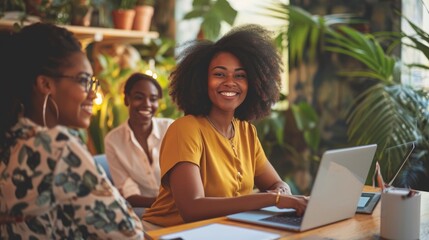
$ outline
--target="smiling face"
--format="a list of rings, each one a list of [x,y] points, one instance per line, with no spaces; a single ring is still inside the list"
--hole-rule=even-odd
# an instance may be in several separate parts
[[[55,92],[52,93],[52,97],[58,107],[59,113],[58,124],[72,127],[85,128],[89,127],[92,114],[93,101],[97,94],[93,91],[86,92],[84,87],[80,82],[75,79],[61,78],[56,83]],[[85,54],[81,52],[73,53],[69,59],[70,67],[64,68],[58,74],[66,76],[77,76],[85,74],[92,76],[93,72],[91,65]],[[51,112],[55,113],[56,111],[51,108]]]
[[[243,102],[246,97],[248,86],[247,76],[245,70],[238,59],[230,53],[226,52],[221,52],[214,56],[210,63],[208,71],[208,94],[212,104],[211,112],[217,112],[230,113],[234,114],[235,109]]]
[[[135,124],[144,126],[146,125],[150,125],[152,118],[156,112],[158,108],[159,104],[158,105],[159,95],[158,90],[154,84],[148,80],[143,79],[136,82],[131,89],[130,93],[125,96],[125,103],[129,109],[129,114],[130,122],[133,126]]]

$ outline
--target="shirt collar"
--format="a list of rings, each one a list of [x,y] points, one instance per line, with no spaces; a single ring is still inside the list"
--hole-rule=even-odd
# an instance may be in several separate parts
[[[160,138],[161,140],[161,132],[160,128],[154,119],[153,117],[152,120],[152,130],[150,134],[149,135],[150,138],[152,136],[159,140]],[[126,124],[125,124],[128,131],[130,135],[130,136],[134,136],[134,134],[127,120]]]

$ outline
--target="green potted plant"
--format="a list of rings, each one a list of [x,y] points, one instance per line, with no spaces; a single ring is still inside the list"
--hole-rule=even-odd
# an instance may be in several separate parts
[[[425,162],[429,161],[427,150],[429,146],[429,134],[427,120],[429,116],[429,93],[423,89],[419,89],[401,82],[399,75],[401,62],[396,58],[389,55],[384,51],[376,37],[371,34],[362,34],[353,29],[342,25],[339,32],[331,32],[326,39],[330,45],[326,47],[326,50],[351,57],[361,63],[365,68],[352,71],[343,71],[338,74],[350,76],[358,80],[368,78],[375,82],[359,95],[350,109],[348,117],[348,133],[350,141],[359,144],[378,143],[380,150],[378,154],[384,177],[389,180],[396,173],[392,171],[399,165],[402,158],[393,157],[396,155],[403,156],[405,149],[398,148],[398,152],[388,157],[386,149],[415,141],[417,144],[416,157]],[[413,47],[425,53],[427,58],[429,40],[426,33],[413,23],[409,22],[413,27],[418,37],[402,35],[400,37],[411,38],[415,41]],[[412,64],[407,67],[419,67],[419,64]]]
[[[151,25],[151,21],[154,13],[155,0],[137,0],[136,4],[134,8],[136,12],[136,14],[134,20],[132,29],[140,31],[147,32],[149,31]]]
[[[135,9],[134,9],[136,2],[136,0],[120,0],[119,2],[115,1],[116,4],[113,6],[117,6],[112,10],[112,19],[114,27],[118,29],[131,30],[132,28],[135,15]]]

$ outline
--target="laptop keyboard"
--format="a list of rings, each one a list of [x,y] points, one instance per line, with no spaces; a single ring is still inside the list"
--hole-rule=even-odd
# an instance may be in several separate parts
[[[295,212],[287,212],[278,215],[272,216],[262,219],[260,220],[265,221],[266,221],[278,223],[287,224],[298,226],[300,226],[302,221],[302,215],[301,217],[297,216]]]

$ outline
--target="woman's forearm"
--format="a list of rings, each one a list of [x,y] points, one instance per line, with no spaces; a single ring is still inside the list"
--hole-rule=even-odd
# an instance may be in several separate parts
[[[274,192],[278,192],[278,191],[282,194],[291,194],[291,191],[289,185],[283,181],[278,181],[280,182],[277,182],[268,189],[269,190]]]
[[[193,200],[184,205],[179,208],[180,213],[185,222],[190,222],[205,219],[223,216],[244,211],[259,209],[264,207],[271,206],[275,205],[276,201],[277,195],[276,193],[256,193],[252,194],[243,196],[226,198],[210,197],[205,197]]]
[[[126,200],[130,203],[132,207],[140,207],[147,208],[151,206],[154,202],[156,198],[149,197],[145,197],[140,195],[133,195],[129,197]]]

